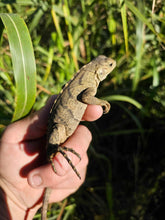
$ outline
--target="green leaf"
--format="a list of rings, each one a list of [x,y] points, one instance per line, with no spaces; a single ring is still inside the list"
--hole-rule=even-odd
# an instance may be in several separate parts
[[[163,36],[157,32],[152,24],[153,23],[150,23],[146,17],[130,2],[131,1],[125,0],[125,2],[127,6],[140,20],[158,37],[158,41],[159,40],[163,42],[165,42],[165,40]]]
[[[120,0],[121,9],[121,13],[123,28],[124,36],[125,44],[126,54],[128,55],[129,50],[128,47],[128,34],[127,21],[126,6],[125,2],[123,1],[125,0]]]
[[[144,48],[144,41],[145,43],[144,34],[144,26],[143,22],[139,19],[137,19],[136,30],[136,58],[135,73],[133,79],[133,84],[132,88],[134,92],[137,88],[138,84],[140,80],[141,74],[142,64],[142,60]],[[138,9],[140,13],[144,13],[144,7],[143,0],[139,0],[137,4]]]
[[[104,99],[110,101],[122,101],[127,102],[133,105],[139,109],[142,109],[143,107],[141,104],[132,98],[127,96],[121,95],[110,95],[112,96],[101,97]]]
[[[0,7],[2,7],[8,5],[9,3],[15,5],[13,4],[18,5],[27,5],[25,6],[30,5],[34,5],[34,1],[32,0],[16,0],[12,1],[1,1],[0,3]]]
[[[8,38],[11,52],[11,55],[13,67],[13,71],[16,84],[16,96],[15,111],[12,120],[13,121],[17,120],[23,117],[28,114],[34,104],[36,92],[36,68],[34,54],[30,36],[26,25],[23,19],[21,19],[18,15],[14,14],[0,14],[0,17],[7,31]]]

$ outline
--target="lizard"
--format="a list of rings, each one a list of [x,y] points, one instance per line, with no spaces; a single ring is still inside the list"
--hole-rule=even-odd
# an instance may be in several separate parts
[[[100,55],[87,64],[82,67],[74,76],[64,87],[59,94],[54,102],[50,111],[50,115],[48,120],[47,137],[47,144],[46,148],[47,154],[47,159],[51,164],[53,170],[56,174],[56,170],[54,165],[53,160],[57,152],[61,153],[65,158],[68,162],[77,176],[81,179],[80,175],[70,159],[69,158],[66,153],[66,151],[69,151],[76,155],[80,159],[81,159],[80,155],[75,151],[71,148],[67,148],[66,146],[61,146],[67,139],[69,137],[73,134],[80,122],[82,118],[88,104],[102,105],[103,109],[103,113],[108,113],[110,109],[110,104],[106,101],[95,97],[100,82],[104,80],[107,76],[116,66],[116,61],[103,55]],[[47,220],[47,210],[51,188],[46,188],[44,193],[42,210],[41,215],[41,220]]]

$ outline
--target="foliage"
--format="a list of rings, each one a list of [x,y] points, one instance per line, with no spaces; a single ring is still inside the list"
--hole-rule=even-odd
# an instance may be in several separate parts
[[[28,31],[26,26],[22,19],[17,15],[13,14],[2,13],[0,16],[4,25],[6,28],[9,40],[11,52],[11,55],[13,63],[13,71],[16,83],[16,94],[15,110],[12,121],[15,121],[28,114],[34,104],[36,88],[35,77],[36,69],[34,56],[33,52],[32,45]],[[9,75],[8,74],[4,72],[1,73],[5,76]],[[3,60],[2,62],[1,61],[3,67]]]
[[[63,219],[153,219],[163,219],[159,216],[164,207],[163,201],[165,193],[163,185],[165,178],[164,140],[165,124],[165,97],[164,93],[165,85],[165,55],[164,51],[165,35],[165,1],[150,0],[146,1],[140,0],[136,1],[130,0],[121,1],[113,0],[83,0],[59,1],[51,0],[47,1],[35,0],[17,0],[15,1],[1,1],[0,6],[1,12],[16,13],[23,17],[29,29],[34,48],[37,68],[37,95],[33,109],[37,110],[44,105],[49,95],[59,92],[63,84],[69,80],[77,69],[99,54],[104,54],[116,59],[117,67],[106,81],[102,85],[98,92],[98,96],[103,97],[111,102],[112,108],[109,114],[104,116],[96,122],[87,124],[93,133],[93,140],[89,152],[90,162],[86,181],[82,188],[66,202],[53,205],[59,210],[51,210],[49,214],[55,216],[63,209]],[[1,50],[0,83],[0,91],[1,95],[0,108],[1,127],[9,123],[14,110],[14,96],[16,87],[13,81],[13,73],[6,33],[4,31]],[[34,219],[40,219],[38,214]]]

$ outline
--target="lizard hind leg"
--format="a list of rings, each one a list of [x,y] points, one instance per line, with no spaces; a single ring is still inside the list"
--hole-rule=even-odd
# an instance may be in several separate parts
[[[75,166],[74,166],[72,162],[65,152],[66,151],[68,151],[74,154],[81,160],[81,158],[80,154],[79,154],[71,148],[70,148],[63,146],[64,147],[59,146],[58,148],[58,152],[60,152],[64,157],[72,168],[73,170],[79,178],[80,180],[81,178],[81,177]]]
[[[66,147],[64,146],[62,147],[56,144],[56,145],[51,144],[50,143],[48,148],[49,150],[47,152],[47,156],[48,160],[51,164],[53,170],[56,174],[56,169],[54,165],[53,159],[57,152],[61,153],[70,165],[71,166],[73,170],[79,178],[80,180],[81,178],[81,177],[79,173],[75,167],[72,162],[69,158],[65,152],[66,151],[68,151],[74,154],[81,160],[81,158],[80,154],[79,154],[74,150],[71,148]]]

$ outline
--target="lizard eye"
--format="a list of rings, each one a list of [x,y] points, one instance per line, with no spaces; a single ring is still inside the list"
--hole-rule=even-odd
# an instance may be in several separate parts
[[[113,65],[113,63],[110,63],[109,66],[112,67]]]

